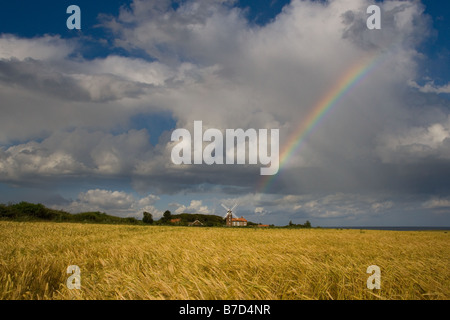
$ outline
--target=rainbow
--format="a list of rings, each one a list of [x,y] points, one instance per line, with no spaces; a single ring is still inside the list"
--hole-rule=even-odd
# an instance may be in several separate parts
[[[339,79],[315,105],[301,123],[291,135],[280,151],[279,162],[279,167],[281,171],[288,160],[298,150],[309,133],[313,131],[328,112],[353,88],[368,74],[373,70],[380,60],[381,55],[372,54],[358,61],[345,71]],[[263,176],[258,184],[257,191],[264,192],[271,184],[279,174],[273,175]]]

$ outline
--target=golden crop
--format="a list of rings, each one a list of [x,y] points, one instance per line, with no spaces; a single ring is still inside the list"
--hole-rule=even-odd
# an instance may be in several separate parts
[[[156,226],[102,225],[75,223],[33,222],[14,222],[0,221],[0,299],[233,299],[450,299],[449,259],[450,255],[449,233],[442,231],[391,231],[315,229],[209,228]],[[66,272],[68,265],[78,265],[81,271],[81,289],[67,289],[66,282],[69,276]],[[381,268],[381,289],[370,290],[365,286],[369,275],[366,271],[371,264]]]

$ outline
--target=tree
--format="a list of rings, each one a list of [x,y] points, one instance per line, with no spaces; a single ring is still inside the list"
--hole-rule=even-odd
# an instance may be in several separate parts
[[[153,218],[151,213],[147,212],[144,211],[143,213],[143,217],[142,221],[147,224],[153,224]]]
[[[305,228],[311,228],[311,223],[307,220],[305,224],[304,225]]]
[[[168,210],[166,210],[163,215],[162,219],[161,220],[166,223],[169,222],[172,216],[170,211]]]

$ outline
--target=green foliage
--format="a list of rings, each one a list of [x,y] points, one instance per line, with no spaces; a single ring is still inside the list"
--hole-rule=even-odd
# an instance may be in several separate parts
[[[48,208],[41,204],[36,204],[25,202],[21,202],[17,204],[0,204],[0,219],[4,220],[33,221],[37,221],[41,220],[46,221],[69,222],[80,222],[101,223],[124,224],[139,224],[138,220],[134,218],[123,218],[109,215],[99,212],[85,212],[73,214],[60,210],[56,210]]]
[[[139,221],[136,218],[132,217],[127,217],[122,219],[125,219],[123,220],[125,223],[134,224],[138,224]]]
[[[183,213],[182,214],[178,214],[174,215],[171,216],[171,219],[181,219],[181,221],[177,224],[180,225],[186,226],[190,223],[196,221],[194,220],[198,220],[205,226],[211,227],[216,226],[221,226],[225,225],[225,221],[222,217],[214,215],[197,214],[193,214]]]
[[[143,212],[143,220],[142,218],[143,223],[149,224],[153,224],[154,221],[153,220],[152,214],[147,212]]]
[[[17,204],[13,204],[11,210],[10,210],[14,217],[29,216],[34,217],[38,219],[48,219],[52,217],[52,213],[46,208],[41,204],[34,204],[26,202],[21,202]]]
[[[289,222],[288,226],[285,227],[290,228],[310,228],[312,227],[310,222],[308,220],[303,224],[295,224],[291,222],[293,221],[289,221]]]
[[[172,216],[170,211],[168,210],[167,209],[164,213],[162,218],[161,219],[162,221],[166,223],[170,221],[171,218],[172,220]]]
[[[2,204],[0,204],[0,218],[15,218],[15,216],[13,210],[10,210],[6,205]]]

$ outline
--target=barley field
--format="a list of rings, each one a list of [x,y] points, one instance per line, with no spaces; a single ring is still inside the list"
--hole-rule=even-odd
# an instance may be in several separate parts
[[[177,299],[209,300],[220,299],[274,299],[355,299],[450,299],[449,233],[442,231],[393,231],[314,229],[210,228],[156,226],[102,225],[75,223],[34,222],[14,222],[0,221],[0,299]],[[369,275],[366,268],[371,265],[378,265],[381,271],[381,288],[369,290],[366,285]],[[68,265],[77,265],[80,269],[81,289],[67,289]]]

